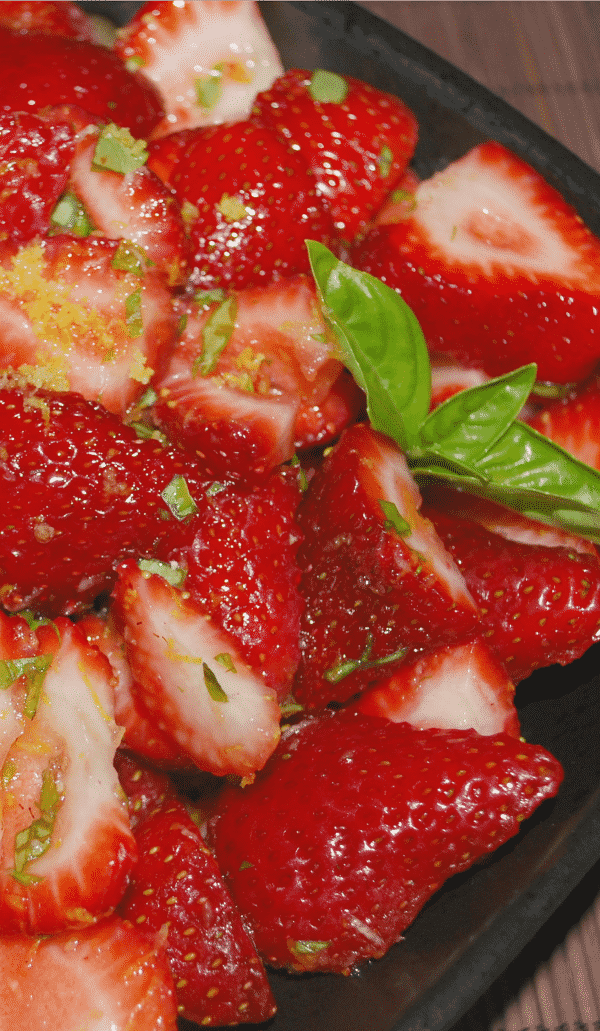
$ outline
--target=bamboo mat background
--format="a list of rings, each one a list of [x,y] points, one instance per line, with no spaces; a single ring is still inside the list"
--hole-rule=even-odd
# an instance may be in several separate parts
[[[388,21],[476,79],[520,111],[600,172],[600,3],[587,0],[512,0],[455,0],[409,0],[365,0],[360,5]],[[595,868],[543,929],[469,1013],[455,1025],[454,1031],[600,1031],[600,866]]]

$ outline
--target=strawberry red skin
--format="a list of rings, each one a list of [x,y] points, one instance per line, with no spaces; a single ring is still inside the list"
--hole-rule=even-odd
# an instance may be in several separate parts
[[[229,488],[205,497],[199,504],[199,511],[191,520],[174,527],[158,548],[158,556],[166,561],[175,561],[188,570],[185,586],[193,601],[209,613],[235,640],[244,658],[282,698],[288,691],[299,660],[298,638],[303,604],[298,587],[300,576],[296,555],[301,538],[295,517],[300,495],[296,473],[288,469],[273,474],[266,483],[247,491]]]
[[[199,1023],[216,1025],[267,1020],[275,1014],[275,1004],[264,970],[224,884],[214,857],[206,845],[200,831],[181,802],[174,798],[142,820],[136,831],[139,859],[129,890],[119,907],[121,914],[153,936],[167,925],[165,948],[175,982],[180,1014]]]
[[[397,224],[377,227],[355,248],[351,261],[355,266],[374,275],[401,294],[418,318],[430,349],[453,356],[466,366],[474,366],[495,377],[531,361],[537,363],[539,380],[560,383],[579,382],[590,374],[600,358],[600,328],[597,305],[597,286],[600,269],[600,244],[558,192],[538,176],[535,185],[536,203],[552,231],[557,231],[580,258],[586,273],[571,279],[568,275],[526,276],[517,267],[507,274],[502,267],[494,266],[494,273],[486,277],[475,261],[471,266],[448,260],[443,251],[430,243],[417,218],[410,215]],[[507,179],[530,180],[534,170],[494,141],[477,148],[480,164],[492,173],[505,167]],[[511,250],[499,237],[498,248],[507,247],[507,262],[510,266]],[[510,193],[506,205],[510,208]]]
[[[162,117],[161,104],[154,86],[137,73],[129,72],[117,56],[106,48],[60,36],[41,34],[19,34],[0,27],[0,90],[2,111],[40,110],[49,106],[74,104],[105,121],[127,126],[135,137],[145,137]]]
[[[253,931],[258,950],[269,963],[300,970],[346,970],[359,959],[381,956],[401,935],[430,896],[449,878],[517,833],[521,820],[531,814],[543,799],[555,795],[563,775],[560,764],[543,749],[504,735],[481,737],[473,731],[417,731],[409,726],[346,711],[303,723],[284,738],[266,769],[248,789],[226,788],[209,828],[217,859],[237,904]]]
[[[529,422],[532,427],[558,444],[577,458],[595,468],[600,470],[600,377],[594,376],[582,387],[577,390],[571,390],[566,397],[556,401],[536,414]]]
[[[74,152],[74,136],[69,126],[60,121],[54,122],[49,116],[43,119],[31,111],[0,115],[0,165],[2,169],[2,193],[0,197],[0,237],[20,243],[46,233],[49,227],[51,211],[67,183],[69,164]]]
[[[298,521],[305,538],[297,557],[303,572],[300,589],[306,603],[301,632],[301,660],[293,691],[296,698],[311,708],[319,708],[333,700],[343,702],[375,680],[390,675],[402,659],[369,671],[358,670],[334,683],[325,674],[346,660],[358,660],[372,636],[371,660],[394,654],[403,645],[409,653],[449,643],[473,631],[478,617],[472,601],[454,597],[442,589],[423,556],[386,527],[379,500],[384,494],[371,470],[377,474],[381,437],[363,423],[346,430],[335,450],[318,469],[298,509]]]
[[[0,6],[0,25],[4,26],[12,31],[22,33],[34,32],[67,37],[82,41],[95,42],[94,23],[77,4],[62,0],[58,2],[48,2],[44,0],[33,2],[9,2],[4,0]]]
[[[313,73],[302,69],[292,69],[276,80],[270,88],[257,96],[251,117],[271,129],[285,143],[293,145],[315,177],[318,192],[330,213],[339,235],[350,241],[362,229],[400,179],[415,149],[418,128],[414,114],[397,98],[349,76],[337,77],[346,83],[348,93],[340,103],[313,100],[310,90]]]
[[[150,553],[158,541],[169,534],[176,521],[160,494],[176,475],[184,475],[192,493],[202,491],[201,480],[189,457],[149,440],[140,440],[134,431],[98,405],[71,394],[40,392],[28,395],[16,390],[1,390],[0,395],[0,478],[5,494],[0,590],[3,606],[12,611],[30,607],[49,615],[82,610],[114,582],[113,569],[124,554]]]
[[[481,626],[486,642],[502,661],[514,683],[521,681],[538,668],[556,663],[566,665],[582,655],[600,635],[600,564],[596,556],[572,551],[566,548],[524,544],[504,538],[471,521],[444,512],[429,505],[424,505],[423,511],[433,522],[446,547],[453,556],[481,610]]]
[[[334,239],[333,226],[317,195],[313,179],[291,149],[281,143],[267,129],[248,121],[199,129],[183,152],[170,180],[180,202],[194,205],[199,212],[190,225],[193,270],[191,280],[195,286],[205,289],[264,285],[274,279],[310,271],[304,239],[314,239],[330,246]]]

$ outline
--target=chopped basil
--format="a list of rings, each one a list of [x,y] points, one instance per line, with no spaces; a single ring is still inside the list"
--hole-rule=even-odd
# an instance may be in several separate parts
[[[374,642],[373,636],[369,631],[365,648],[359,659],[345,659],[324,673],[324,677],[331,683],[338,683],[354,672],[373,669],[402,659],[406,653],[406,648],[401,647],[389,655],[370,661],[370,656]]]
[[[330,941],[308,940],[303,940],[295,941],[289,940],[288,947],[292,953],[299,956],[306,955],[312,955],[320,952],[332,945]]]
[[[186,570],[178,566],[172,566],[168,563],[155,559],[140,559],[137,564],[140,570],[145,573],[157,575],[161,577],[172,586],[179,588],[184,584],[187,574]]]
[[[221,73],[216,72],[205,77],[194,80],[194,86],[197,103],[201,106],[207,109],[213,108],[218,102],[222,93],[222,88],[221,83],[222,77]]]
[[[148,156],[146,148],[146,143],[143,139],[136,140],[127,128],[117,126],[113,122],[105,126],[100,134],[93,157],[92,163],[93,167],[99,170],[108,170],[124,175],[134,171],[146,163]]]
[[[79,237],[87,237],[93,231],[94,227],[83,205],[73,193],[67,192],[59,199],[50,216],[51,226],[58,230],[65,230]]]
[[[379,499],[379,504],[386,518],[384,525],[385,529],[393,531],[402,537],[408,536],[412,533],[412,529],[410,525],[401,515],[396,505],[392,502],[383,499]]]
[[[346,80],[338,74],[321,69],[317,69],[312,75],[308,89],[313,100],[318,103],[332,103],[339,104],[343,103],[347,96],[349,88]]]
[[[143,334],[143,324],[141,300],[141,286],[125,298],[125,319],[129,337],[133,339],[139,337]]]
[[[216,676],[209,666],[204,662],[202,666],[205,685],[210,696],[215,702],[224,703],[228,702],[228,697],[218,681]]]
[[[237,315],[237,303],[235,297],[229,297],[209,316],[202,332],[202,353],[194,362],[192,366],[192,375],[209,376],[217,366],[219,358],[229,341],[233,332]]]
[[[152,387],[148,387],[139,400],[136,407],[139,409],[145,409],[153,406],[158,399],[156,392]]]
[[[194,302],[203,307],[209,307],[212,303],[225,301],[226,293],[222,288],[212,288],[214,289],[200,290],[196,291],[194,295]]]
[[[162,492],[161,496],[169,508],[171,512],[178,520],[182,521],[192,515],[197,511],[197,506],[191,495],[186,481],[183,475],[177,473]]]
[[[15,835],[14,869],[10,871],[13,877],[25,885],[34,883],[40,879],[24,870],[27,865],[45,853],[50,846],[57,812],[62,801],[52,772],[47,769],[43,774],[39,805],[42,815],[36,819],[26,828]]]
[[[388,146],[384,145],[380,153],[378,163],[381,176],[385,178],[389,176],[393,160],[393,156],[392,152]]]
[[[227,489],[226,484],[221,483],[217,481],[212,482],[205,492],[207,497],[211,497],[216,495]]]
[[[35,716],[41,694],[46,673],[52,661],[52,655],[44,655],[12,660],[0,660],[0,689],[6,689],[11,686],[22,676],[26,676],[27,690],[24,708],[24,715],[31,719]]]
[[[239,867],[239,871],[243,871],[244,870],[253,868],[254,864],[247,860],[243,860],[240,865]]]
[[[120,241],[110,266],[115,270],[131,273],[141,278],[144,276],[146,267],[148,263],[144,250],[131,241],[124,239]]]
[[[219,662],[224,668],[233,673],[237,673],[237,671],[231,655],[225,652],[224,653],[220,653],[215,656],[215,661]]]

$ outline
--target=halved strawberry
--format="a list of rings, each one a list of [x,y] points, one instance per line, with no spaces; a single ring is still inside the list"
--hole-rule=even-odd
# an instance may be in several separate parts
[[[19,112],[0,115],[0,166],[2,170],[2,191],[0,195],[0,239],[19,243],[30,240],[37,235],[44,235],[49,229],[51,211],[65,187],[68,178],[69,164],[74,152],[74,135],[68,124],[49,115],[43,118],[32,112]]]
[[[379,957],[395,942],[432,894],[453,874],[465,869],[518,832],[522,821],[545,799],[556,794],[562,778],[561,766],[547,751],[503,734],[483,738],[472,731],[416,730],[408,725],[348,711],[306,721],[289,731],[267,767],[247,789],[225,788],[209,827],[215,853],[235,901],[253,933],[259,952],[267,962],[299,971],[328,970],[345,971],[362,958]]]
[[[256,3],[209,0],[203,3],[157,0],[142,4],[129,24],[118,32],[116,49],[128,67],[137,68],[159,89],[166,114],[153,131],[153,138],[159,138],[180,129],[224,122],[234,122],[247,118],[257,92],[266,88],[283,71],[278,54],[265,26]]]
[[[379,225],[393,224],[402,220],[413,211],[416,203],[414,195],[418,186],[421,181],[412,168],[408,167],[393,190],[377,213],[374,224]]]
[[[163,116],[159,95],[151,82],[140,74],[128,71],[118,56],[105,47],[56,35],[38,33],[20,34],[0,27],[0,91],[2,111],[38,111],[48,107],[64,104],[75,104],[106,122],[114,122],[131,130],[135,137],[146,137]]]
[[[91,400],[100,401],[107,410],[122,415],[141,396],[153,373],[176,338],[177,319],[172,306],[170,290],[153,270],[131,263],[127,245],[97,237],[82,239],[60,235],[48,240],[36,239],[17,250],[8,246],[0,256],[0,340],[3,368],[16,371],[24,382],[51,389],[77,392]]]
[[[242,658],[233,637],[224,631],[183,591],[173,586],[158,573],[141,570],[135,562],[129,561],[119,567],[119,578],[114,590],[112,610],[117,626],[125,641],[136,691],[160,730],[172,737],[182,750],[200,769],[219,775],[234,774],[251,779],[255,772],[262,767],[278,743],[280,713],[275,693]]]
[[[554,441],[581,461],[600,470],[600,379],[595,376],[580,388],[570,390],[565,397],[545,407],[528,421],[536,430]]]
[[[13,663],[3,660],[3,680],[10,688],[12,704],[21,725],[10,749],[5,754],[1,784],[2,804],[2,830],[0,884],[0,921],[5,932],[35,934],[55,933],[64,929],[82,927],[113,910],[123,893],[136,856],[126,805],[120,792],[113,759],[121,735],[113,718],[112,675],[108,661],[63,617],[54,624],[43,623],[37,630],[38,644],[36,655]]]
[[[551,186],[525,162],[494,141],[480,145],[416,188],[414,210],[398,224],[377,227],[356,250],[352,262],[397,290],[416,313],[430,347],[497,376],[530,361],[537,363],[539,380],[566,383],[581,380],[591,372],[600,357],[600,316],[596,301],[600,285],[600,243],[575,212]]]
[[[192,253],[192,284],[204,289],[265,285],[272,280],[310,271],[305,241],[308,237],[330,245],[336,237],[331,220],[317,194],[314,179],[291,147],[284,145],[268,130],[257,123],[242,121],[233,124],[196,129],[169,181],[189,219]]]
[[[159,425],[172,439],[183,441],[190,449],[199,453],[214,476],[250,480],[267,475],[275,466],[291,459],[296,445],[303,447],[339,434],[349,419],[349,405],[338,404],[326,417],[323,412],[343,368],[328,337],[313,283],[302,275],[260,287],[217,294],[199,292],[185,314],[185,330],[162,372],[152,382],[159,396],[153,411]]]
[[[72,394],[4,389],[0,391],[0,477],[4,498],[3,525],[1,529],[0,599],[4,608],[14,611],[31,607],[48,615],[82,610],[113,583],[115,565],[126,555],[149,553],[193,505],[193,495],[199,496],[206,489],[190,456],[164,447],[155,440],[140,440],[135,431],[99,406]]]
[[[107,1031],[148,1031],[155,1028],[164,1031],[177,1031],[177,1007],[173,981],[163,949],[158,940],[152,942],[129,922],[115,916],[107,920],[76,932],[66,932],[49,938],[37,939],[21,935],[0,937],[0,1024],[15,1031],[29,1031],[33,1028],[59,1028],[63,1031]]]
[[[42,33],[67,37],[82,41],[97,42],[97,34],[94,21],[84,12],[78,4],[65,0],[54,2],[50,0],[36,0],[36,2],[13,2],[13,0],[4,0],[0,6],[0,25],[18,33]]]
[[[232,637],[246,662],[282,700],[288,693],[300,658],[298,640],[303,603],[298,588],[300,573],[296,560],[301,535],[295,517],[300,497],[297,475],[291,468],[275,472],[263,483],[248,490],[226,488],[217,482],[208,490],[193,517],[173,528],[157,549],[157,556],[186,570],[185,589],[195,603],[203,608]]]
[[[303,573],[300,590],[307,603],[301,630],[301,660],[293,691],[298,700],[312,708],[325,705],[331,700],[344,701],[373,681],[394,671],[407,653],[454,642],[475,628],[478,612],[462,576],[431,525],[419,513],[420,495],[398,447],[363,423],[346,430],[335,450],[316,471],[298,511],[298,520],[305,537],[298,556]]]
[[[317,188],[340,236],[350,241],[363,229],[402,176],[415,148],[418,128],[416,118],[400,99],[359,80],[319,69],[315,71],[292,69],[276,80],[267,90],[256,97],[251,118],[272,129],[282,141],[292,145],[314,175]]]
[[[263,966],[226,888],[215,859],[182,802],[176,798],[166,800],[158,809],[142,820],[136,831],[139,858],[131,885],[119,908],[122,914],[153,937],[164,931],[164,946],[175,981],[179,1011],[184,1016],[202,1025],[253,1023],[270,1019],[275,1014],[276,1007]]]
[[[520,730],[518,715],[513,701],[515,689],[505,669],[481,637],[474,637],[467,641],[437,649],[406,663],[390,677],[382,680],[362,694],[356,705],[356,710],[365,714],[387,718],[397,723],[406,722],[421,730],[432,728],[465,730],[472,729],[482,735],[505,733],[519,738]]]
[[[480,608],[480,627],[486,642],[504,664],[513,682],[517,683],[536,669],[556,663],[566,665],[582,655],[600,636],[600,562],[597,555],[577,552],[567,547],[549,547],[511,540],[492,532],[472,521],[455,516],[429,504],[424,506],[424,512],[434,523],[437,531],[462,572],[468,587]]]

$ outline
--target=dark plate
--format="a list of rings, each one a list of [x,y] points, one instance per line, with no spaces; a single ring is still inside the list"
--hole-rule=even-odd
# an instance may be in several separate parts
[[[356,975],[348,978],[326,975],[295,977],[274,973],[271,978],[280,1011],[265,1027],[272,1031],[442,1031],[452,1025],[485,991],[600,858],[600,681],[593,677],[600,660],[598,647],[569,668],[543,670],[519,687],[518,700],[524,735],[552,751],[565,766],[565,781],[557,799],[544,804],[522,833],[485,863],[456,878],[430,902],[401,941],[381,960],[367,965]],[[600,235],[600,176],[518,112],[441,58],[353,3],[273,1],[261,4],[262,12],[287,67],[325,68],[351,74],[402,97],[418,117],[421,137],[413,165],[420,176],[428,176],[484,139],[495,138],[535,166],[576,208],[591,228]],[[124,24],[139,4],[94,2],[82,6]]]

